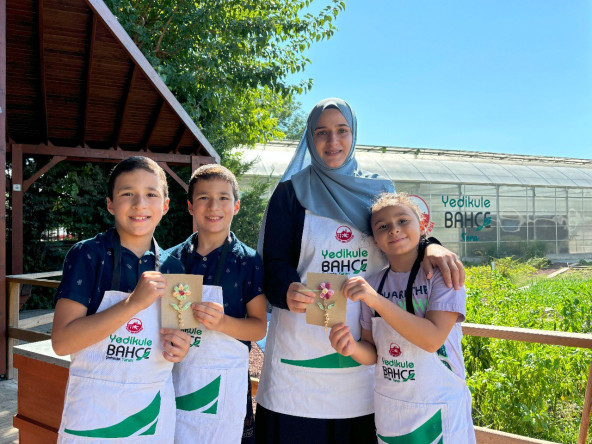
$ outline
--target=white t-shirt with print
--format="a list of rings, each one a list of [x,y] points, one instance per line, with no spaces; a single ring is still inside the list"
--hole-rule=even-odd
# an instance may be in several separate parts
[[[433,279],[428,280],[422,267],[420,267],[413,288],[413,299],[416,316],[424,317],[427,311],[433,310],[454,312],[458,313],[458,318],[444,344],[445,351],[441,348],[438,352],[442,361],[448,364],[459,377],[465,380],[465,370],[461,344],[462,335],[461,322],[465,321],[466,309],[466,296],[464,287],[458,290],[446,287],[443,277],[439,270],[435,267]],[[382,290],[382,296],[390,300],[406,310],[405,292],[410,272],[394,272],[390,269]],[[372,331],[372,318],[375,312],[366,305],[362,303],[361,325],[363,329]],[[378,289],[381,280],[385,272],[384,268],[379,272],[365,279],[374,289]],[[375,343],[381,338],[374,338]]]

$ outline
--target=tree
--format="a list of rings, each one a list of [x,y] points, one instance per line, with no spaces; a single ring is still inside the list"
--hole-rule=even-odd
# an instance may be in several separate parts
[[[285,134],[285,138],[289,140],[300,140],[306,127],[307,120],[307,116],[301,108],[302,104],[296,100],[289,103],[286,103],[284,108],[280,114],[278,120],[278,128]]]
[[[310,61],[302,53],[315,42],[330,38],[335,32],[334,20],[345,7],[344,0],[317,0],[316,12],[312,14],[312,0],[105,0],[109,7],[167,85],[221,156],[222,162],[239,177],[248,167],[232,148],[282,138],[286,135],[297,138],[304,118],[296,111],[299,106],[293,100],[294,95],[310,90],[312,79],[290,84],[288,75],[303,71]],[[27,242],[25,272],[59,269],[68,246],[60,243],[41,241],[45,234],[60,228],[75,236],[70,242],[90,237],[112,225],[112,218],[105,209],[106,178],[113,165],[100,165],[61,163],[48,172],[31,187],[25,198],[25,238],[31,240]],[[183,240],[191,233],[191,219],[187,212],[186,195],[178,185],[169,180],[171,208],[154,234],[165,249]],[[242,208],[233,224],[233,229],[248,245],[255,246],[265,203],[261,196],[267,189],[269,181],[258,181],[241,194]],[[28,158],[25,171],[36,171],[43,161]],[[173,167],[182,180],[188,181],[191,171],[185,167]]]
[[[288,75],[303,71],[310,60],[304,56],[304,51],[314,43],[331,37],[335,31],[334,21],[345,8],[345,2],[340,0],[319,0],[314,15],[311,6],[314,0],[275,0],[271,1],[249,0],[106,0],[107,4],[126,30],[220,155],[223,163],[238,176],[246,172],[246,166],[232,148],[286,137],[299,139],[305,117],[296,111],[300,104],[293,101],[294,94],[311,90],[312,78],[292,85],[287,79]],[[236,234],[251,247],[255,245],[265,203],[261,196],[269,186],[269,181],[259,181],[241,194],[242,208],[233,224]]]
[[[229,149],[238,146],[248,146],[268,140],[282,138],[283,134],[277,126],[279,117],[291,103],[294,94],[309,90],[312,85],[311,78],[294,85],[287,81],[287,75],[302,71],[310,61],[302,53],[314,43],[331,37],[335,31],[334,20],[345,7],[344,0],[323,0],[324,5],[315,14],[311,13],[311,0],[277,0],[271,1],[249,0],[120,0],[107,0],[106,2],[135,42],[223,158]]]

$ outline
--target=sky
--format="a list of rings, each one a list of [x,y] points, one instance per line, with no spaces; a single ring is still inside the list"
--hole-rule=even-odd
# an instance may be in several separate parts
[[[304,72],[289,79],[295,81],[310,77],[315,81],[312,90],[298,98],[306,114],[320,99],[339,96],[349,102],[358,117],[358,144],[368,145],[447,149],[592,159],[592,1],[583,0],[346,0],[346,10],[335,20],[338,30],[331,39],[314,44],[305,54],[311,61]],[[326,0],[315,0],[319,4],[326,4]]]

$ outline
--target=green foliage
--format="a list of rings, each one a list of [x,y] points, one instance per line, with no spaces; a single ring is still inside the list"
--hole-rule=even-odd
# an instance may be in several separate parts
[[[335,31],[334,21],[345,8],[345,2],[338,0],[323,0],[312,14],[311,6],[312,0],[278,0],[271,2],[255,0],[199,0],[195,1],[175,0],[107,0],[106,3],[138,46],[204,133],[219,153],[240,145],[249,145],[266,140],[281,138],[283,133],[278,129],[278,119],[294,94],[310,90],[312,83],[311,78],[294,85],[287,81],[287,76],[302,71],[310,61],[302,53],[314,43],[331,37]]]
[[[541,257],[545,257],[548,249],[547,243],[545,241],[537,240],[530,240],[528,241],[524,241],[512,243],[502,243],[499,247],[495,245],[487,246],[484,250],[480,252],[481,256],[487,259],[503,258],[507,257],[516,256],[526,259]]]
[[[270,184],[269,179],[253,179],[250,184],[248,190],[242,192],[240,197],[241,203],[241,208],[238,214],[234,217],[231,229],[240,240],[252,248],[256,249],[261,222],[267,201],[262,197],[269,188]]]
[[[287,103],[284,110],[283,109],[278,118],[278,124],[279,128],[285,135],[286,139],[291,140],[300,140],[306,127],[307,115],[301,110],[301,102],[296,102]]]
[[[221,156],[222,162],[238,176],[245,173],[249,166],[230,148],[252,145],[272,139],[297,138],[305,120],[293,95],[310,90],[312,82],[311,78],[296,84],[287,80],[288,75],[303,71],[310,62],[302,53],[314,43],[331,37],[336,29],[333,23],[346,4],[339,0],[319,0],[312,12],[311,0],[262,2],[254,0],[193,0],[106,0],[107,4],[157,72]],[[73,242],[91,237],[113,225],[112,217],[106,210],[105,201],[108,172],[113,165],[60,163],[37,181],[25,195],[25,273],[60,269],[66,252]],[[187,212],[186,195],[179,185],[169,180],[171,205],[169,211],[156,230],[155,236],[164,249],[183,241],[192,231],[192,219]],[[242,194],[242,207],[233,224],[233,230],[248,245],[255,246],[264,205],[261,195],[267,188],[266,181],[261,181]],[[30,307],[48,305],[48,292],[35,287]],[[43,237],[59,228],[72,235],[72,239],[65,241],[46,241]],[[38,170],[48,159],[27,159],[25,177]],[[187,182],[191,173],[187,167],[173,167],[176,174]]]
[[[533,344],[514,341],[465,336],[463,342],[468,385],[473,395],[474,404],[473,417],[476,425],[556,442],[576,442],[588,371],[592,355],[591,350]],[[574,277],[533,280],[526,287],[515,284],[524,280],[524,275],[533,270],[532,266],[510,259],[496,261],[495,271],[486,266],[467,268],[467,321],[474,323],[571,332],[592,333],[592,281]]]

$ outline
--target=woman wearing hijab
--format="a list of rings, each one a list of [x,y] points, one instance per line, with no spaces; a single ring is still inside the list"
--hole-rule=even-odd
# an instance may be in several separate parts
[[[273,307],[266,344],[265,357],[257,395],[256,438],[258,443],[366,443],[376,441],[373,411],[373,367],[360,365],[350,358],[339,355],[331,346],[328,331],[305,323],[305,307],[314,301],[314,293],[306,289],[306,272],[323,272],[362,276],[376,272],[387,265],[385,258],[375,245],[369,230],[369,209],[376,196],[384,192],[394,192],[392,181],[359,170],[355,157],[355,145],[357,129],[355,114],[349,105],[341,99],[331,98],[318,102],[309,115],[305,132],[290,164],[269,202],[260,236],[265,270],[265,294]],[[431,262],[438,266],[449,282],[451,273],[456,285],[464,280],[462,265],[456,255],[437,245],[429,245],[426,251],[426,274],[431,277]],[[360,339],[360,303],[347,300],[347,323],[355,339]]]

